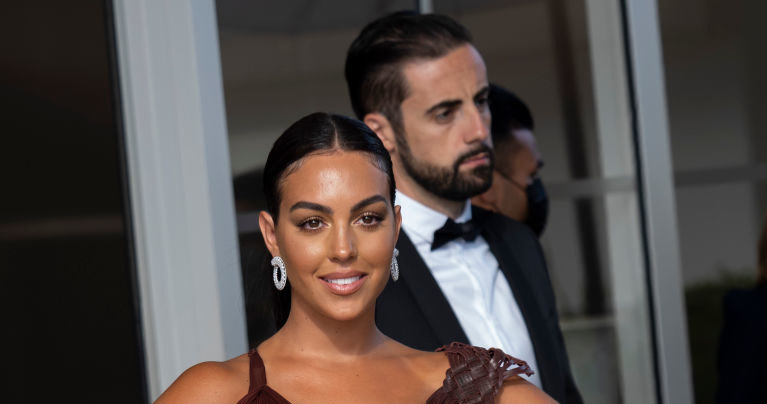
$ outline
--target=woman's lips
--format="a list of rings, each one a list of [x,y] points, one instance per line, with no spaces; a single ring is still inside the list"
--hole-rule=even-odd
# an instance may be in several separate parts
[[[337,295],[350,295],[357,291],[363,284],[367,278],[367,274],[357,273],[356,274],[342,275],[332,274],[318,279],[333,293]]]

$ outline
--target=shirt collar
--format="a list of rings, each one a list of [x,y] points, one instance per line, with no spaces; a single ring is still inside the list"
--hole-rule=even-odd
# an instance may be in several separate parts
[[[406,230],[408,235],[414,243],[420,241],[432,244],[435,231],[444,225],[448,217],[443,214],[428,207],[397,190],[395,200],[395,204],[401,206],[402,228]],[[463,211],[455,221],[461,223],[471,220],[472,216],[470,200],[467,199]]]

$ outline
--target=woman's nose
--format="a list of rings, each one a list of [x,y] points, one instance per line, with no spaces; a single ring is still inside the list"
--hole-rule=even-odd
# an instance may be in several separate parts
[[[356,240],[353,231],[346,226],[337,226],[333,235],[332,246],[332,258],[339,261],[346,261],[355,257],[357,253],[356,248]]]

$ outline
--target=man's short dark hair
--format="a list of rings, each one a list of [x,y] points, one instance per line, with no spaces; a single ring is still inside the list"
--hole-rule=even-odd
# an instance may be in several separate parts
[[[380,18],[368,24],[351,44],[347,54],[345,69],[345,75],[353,109],[359,119],[372,112],[380,112],[390,121],[396,133],[400,133],[402,128],[400,104],[408,95],[407,83],[401,72],[402,65],[409,61],[420,59],[434,59],[445,55],[455,48],[471,42],[471,37],[467,29],[450,17],[433,14],[420,14],[410,11],[400,11]]]
[[[490,84],[489,98],[490,108],[492,118],[491,125],[491,132],[494,144],[499,144],[507,142],[514,139],[511,131],[521,129],[534,130],[534,122],[530,111],[526,104],[518,97],[513,93],[495,84]]]

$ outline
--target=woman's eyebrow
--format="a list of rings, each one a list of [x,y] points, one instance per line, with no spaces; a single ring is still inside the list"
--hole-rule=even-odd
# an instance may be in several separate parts
[[[304,201],[300,201],[292,205],[289,211],[293,211],[297,209],[306,209],[318,211],[327,214],[332,214],[333,210],[329,207],[319,204],[311,202]]]
[[[367,206],[376,202],[382,202],[386,203],[387,202],[386,198],[379,194],[380,195],[375,195],[367,198],[361,201],[354,205],[351,209],[351,211],[355,211]]]

